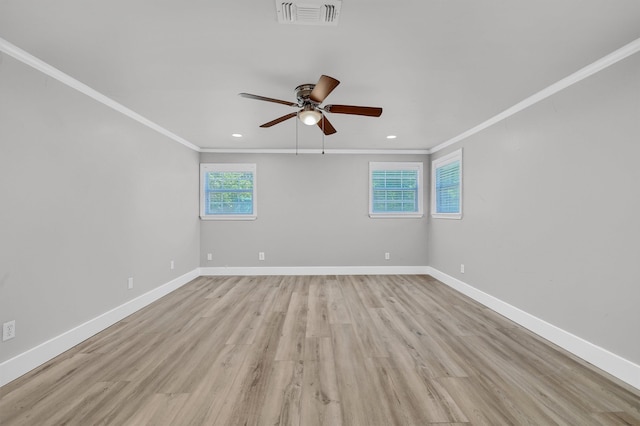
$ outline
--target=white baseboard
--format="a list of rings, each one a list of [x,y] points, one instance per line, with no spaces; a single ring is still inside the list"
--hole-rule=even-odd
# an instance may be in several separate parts
[[[470,297],[480,303],[520,325],[612,375],[637,389],[640,389],[640,366],[613,353],[566,331],[505,302],[479,290],[467,284],[432,267],[428,267],[428,274],[454,289]]]
[[[0,363],[0,386],[4,385],[68,350],[90,337],[96,334],[180,287],[199,276],[199,269],[197,268],[185,274],[148,292],[137,297],[74,328],[36,346],[12,358]]]
[[[153,302],[175,290],[199,276],[218,276],[297,275],[430,275],[454,289],[468,296],[491,309],[634,387],[640,390],[640,366],[517,308],[434,268],[426,266],[345,266],[338,267],[325,266],[321,267],[204,267],[195,269],[175,279],[74,328],[0,364],[0,387],[17,378]]]
[[[232,276],[287,275],[414,275],[427,274],[428,267],[424,266],[307,266],[303,267],[203,267],[199,269],[202,276]]]

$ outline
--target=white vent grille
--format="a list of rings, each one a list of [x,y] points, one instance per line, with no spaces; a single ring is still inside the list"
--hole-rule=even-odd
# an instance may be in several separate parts
[[[279,23],[287,24],[310,25],[319,25],[336,26],[338,23],[342,0],[336,0],[320,1],[316,3],[311,0],[305,0],[286,2],[279,0],[275,0],[277,14]]]

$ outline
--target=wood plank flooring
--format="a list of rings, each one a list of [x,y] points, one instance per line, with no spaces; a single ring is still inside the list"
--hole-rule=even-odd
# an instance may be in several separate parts
[[[0,425],[277,425],[328,426],[447,425],[640,425],[640,394],[484,307],[428,276],[274,276],[266,277],[201,277],[0,389]]]

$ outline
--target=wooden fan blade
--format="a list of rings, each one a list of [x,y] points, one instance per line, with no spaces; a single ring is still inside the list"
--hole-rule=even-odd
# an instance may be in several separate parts
[[[326,105],[323,109],[328,112],[332,113],[347,114],[367,116],[378,117],[382,114],[383,109],[378,107],[353,106],[351,105]]]
[[[322,75],[312,91],[309,96],[309,99],[319,104],[323,102],[324,100],[340,83],[339,81],[331,77],[324,75]]]
[[[283,116],[262,125],[259,127],[265,128],[270,127],[274,125],[289,119],[297,116],[297,112],[295,112]]]
[[[323,130],[325,135],[329,135],[333,134],[337,132],[336,130],[326,117],[323,115],[321,120],[317,123],[318,127]]]
[[[251,99],[277,103],[285,105],[297,107],[298,105],[297,103],[265,97],[262,96],[245,93],[239,93],[239,96]]]

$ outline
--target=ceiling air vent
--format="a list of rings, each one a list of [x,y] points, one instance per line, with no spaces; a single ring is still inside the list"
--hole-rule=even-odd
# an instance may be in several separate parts
[[[280,0],[275,0],[278,22],[284,24],[336,26],[338,23],[342,0],[332,0],[315,2],[312,0],[303,0],[287,2]]]

